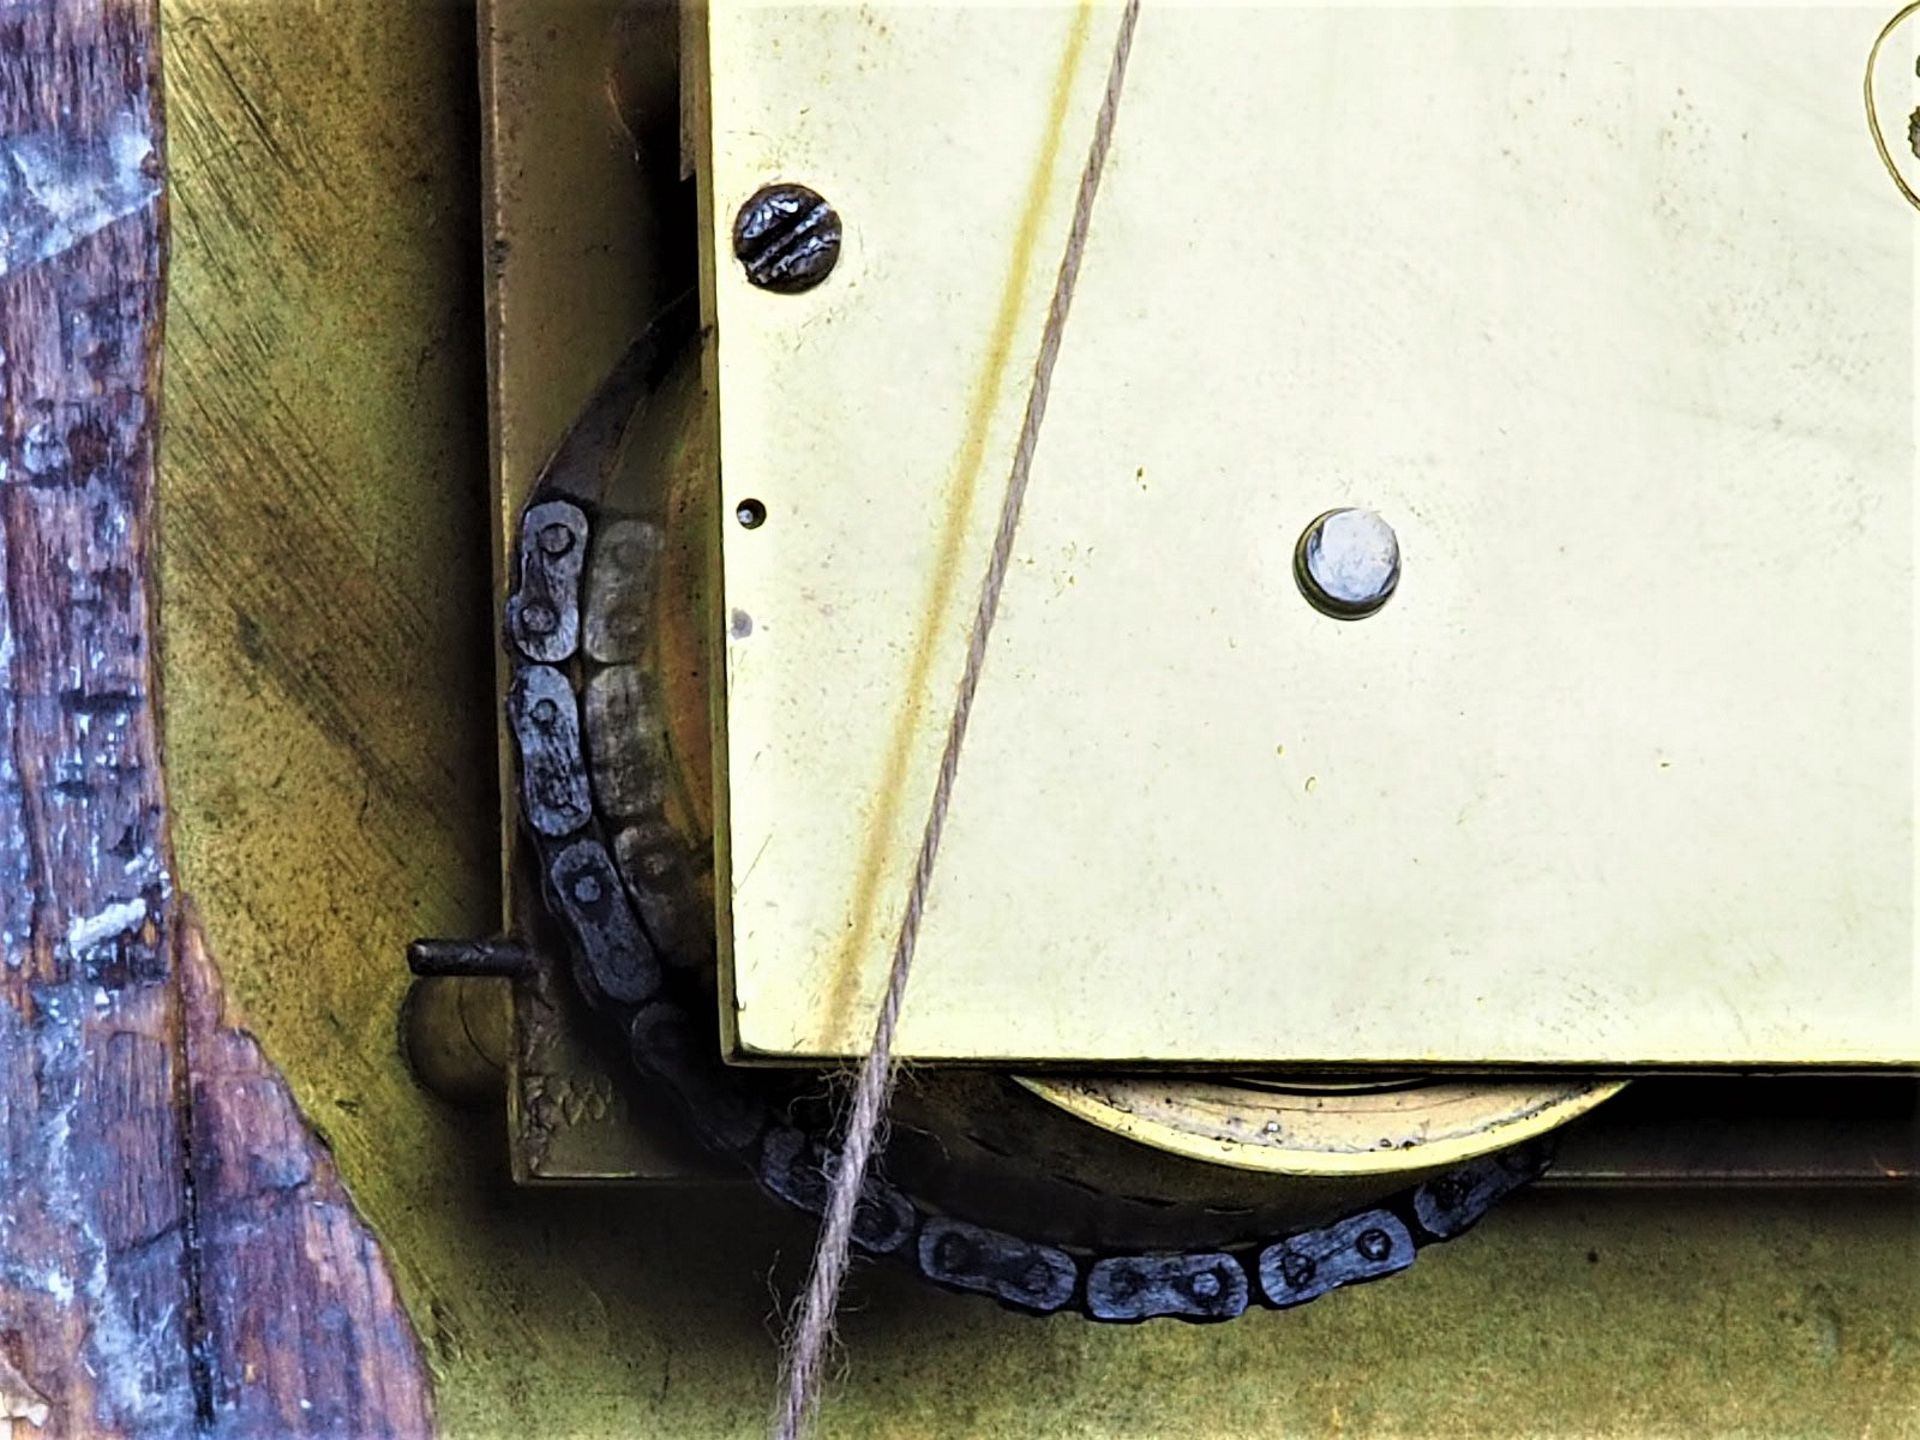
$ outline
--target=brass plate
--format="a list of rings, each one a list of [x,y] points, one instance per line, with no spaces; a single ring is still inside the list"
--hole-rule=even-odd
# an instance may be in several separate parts
[[[1145,19],[897,1048],[918,1059],[1218,1063],[1877,1065],[1920,1059],[1913,993],[1913,224],[1866,138],[1859,80],[1877,25],[1844,8],[1216,8],[1155,5]],[[723,515],[760,500],[764,526],[724,525],[729,1020],[743,1057],[793,1059],[859,1050],[892,944],[1000,489],[1117,13],[1109,7],[716,7],[691,55],[705,106],[695,111],[723,466]],[[800,297],[756,292],[725,254],[738,204],[773,177],[804,180],[839,208],[848,238],[832,279]],[[1300,529],[1328,507],[1356,502],[1390,518],[1406,555],[1400,592],[1377,617],[1342,624],[1301,602],[1289,566]]]
[[[496,540],[508,546],[528,484],[600,376],[579,373],[582,355],[605,367],[645,321],[652,291],[636,286],[615,304],[586,305],[582,296],[671,271],[680,246],[656,228],[672,205],[661,184],[662,144],[633,153],[618,140],[662,129],[656,117],[671,106],[672,66],[662,64],[652,11],[616,26],[609,11],[575,11],[563,27],[493,23],[484,28],[490,275],[489,327],[495,400]],[[665,1099],[640,1085],[579,1002],[549,949],[534,974],[513,987],[512,1038],[506,1064],[513,1173],[523,1183],[582,1183],[611,1179],[673,1181],[715,1174]],[[1334,1103],[1310,1137],[1265,1127],[1288,1116],[1289,1097],[1253,1092],[1241,1106],[1254,1134],[1251,1167],[1312,1173],[1330,1168],[1325,1150],[1363,1151],[1374,1143],[1372,1116],[1355,1115],[1349,1133],[1336,1123],[1343,1108]],[[1516,1116],[1567,1116],[1565,1083],[1549,1079],[1534,1086],[1491,1086],[1478,1106],[1483,1150],[1522,1137],[1510,1127]],[[540,904],[514,868],[510,873],[508,927],[538,942]],[[509,804],[502,833],[511,853],[520,833]],[[1161,1087],[1176,1137],[1182,1124],[1174,1092]],[[1400,1155],[1400,1169],[1427,1163],[1423,1153]],[[1618,1087],[1603,1083],[1586,1087],[1595,1102]],[[1463,1140],[1475,1127],[1459,1122],[1449,1134]],[[669,585],[669,612],[687,602]],[[1121,1127],[1132,1139],[1154,1140],[1144,1129]],[[1448,1114],[1460,1121],[1458,1086]],[[1360,1169],[1382,1167],[1364,1155]],[[609,87],[621,105],[606,104]]]
[[[649,172],[636,170],[614,115],[603,103],[611,17],[541,0],[527,13],[484,27],[489,169],[501,168],[491,187],[496,402],[519,420],[498,433],[502,515],[510,517],[528,480],[600,377],[587,366],[609,364],[647,314],[644,293],[617,307],[585,306],[583,292],[607,286],[610,275],[645,276],[660,264],[661,246],[650,225],[630,223],[631,192]],[[1737,1122],[1701,1115],[1690,1098],[1698,1082],[1650,1081],[1569,1133],[1549,1184],[1723,1183],[1888,1181],[1911,1173],[1911,1126],[1890,1119],[1878,1131],[1857,1116],[1859,1082],[1830,1081],[1793,1116],[1773,1113],[1781,1081],[1741,1088],[1745,1110]],[[574,1184],[734,1175],[693,1160],[681,1126],[634,1086],[625,1059],[594,1044],[594,1025],[551,975],[516,988],[517,1044],[511,1153],[522,1180]],[[1296,1102],[1282,1095],[1271,1110],[1256,1109],[1267,1097],[1249,1095],[1238,1112],[1264,1159],[1276,1137],[1264,1127]],[[1104,1083],[1117,1099],[1121,1082],[1051,1077],[1030,1084],[1041,1093]],[[1496,1123],[1527,1107],[1501,1104],[1501,1085],[1489,1083],[1489,1118]],[[1151,1143],[1144,1125],[1115,1108],[1109,1119]],[[615,46],[616,73],[632,74],[648,47],[636,57]],[[1169,1125],[1175,1139],[1193,1134],[1194,1120],[1177,1114]],[[1362,1125],[1350,1136],[1336,1132],[1333,1144],[1353,1150]],[[563,162],[532,165],[528,145]],[[514,908],[535,916],[539,908],[524,897]],[[575,222],[586,227],[584,244],[571,239]],[[610,268],[581,273],[582,260]],[[624,46],[645,40],[627,31]]]

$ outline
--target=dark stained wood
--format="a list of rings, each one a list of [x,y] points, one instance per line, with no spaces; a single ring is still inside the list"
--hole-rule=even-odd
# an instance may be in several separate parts
[[[165,223],[154,7],[146,0],[0,0],[0,830],[0,1415],[41,1421],[45,1436],[420,1435],[431,1429],[424,1367],[383,1262],[281,1082],[247,1038],[221,1025],[217,982],[173,889],[153,683],[150,561]]]
[[[377,1243],[357,1219],[331,1158],[307,1128],[284,1082],[249,1036],[223,1025],[218,973],[206,955],[198,927],[189,920],[179,928],[178,972],[183,994],[191,1124],[190,1167],[196,1250],[195,1276],[211,1409],[222,1436],[425,1436],[432,1432],[430,1395],[423,1360]]]

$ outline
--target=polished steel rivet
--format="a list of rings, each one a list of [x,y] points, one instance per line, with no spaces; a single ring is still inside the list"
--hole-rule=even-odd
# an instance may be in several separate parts
[[[1295,577],[1305,598],[1323,613],[1339,619],[1357,619],[1375,613],[1391,598],[1400,577],[1400,551],[1393,527],[1373,511],[1357,508],[1342,508],[1324,512],[1305,529],[1295,550]]]

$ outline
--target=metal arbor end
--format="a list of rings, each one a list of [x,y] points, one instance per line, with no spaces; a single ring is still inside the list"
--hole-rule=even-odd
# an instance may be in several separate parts
[[[1317,609],[1333,618],[1352,620],[1375,614],[1392,596],[1400,579],[1401,557],[1395,530],[1378,514],[1365,508],[1339,508],[1322,513],[1305,529],[1295,549],[1294,568],[1296,580],[1305,598]]]

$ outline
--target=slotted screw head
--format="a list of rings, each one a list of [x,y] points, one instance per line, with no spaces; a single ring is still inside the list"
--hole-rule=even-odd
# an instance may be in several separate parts
[[[842,224],[837,212],[818,193],[800,184],[780,183],[761,188],[738,211],[733,234],[734,252],[752,285],[779,293],[799,293],[821,283],[834,268],[841,248]]]

